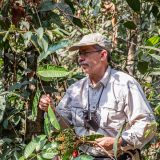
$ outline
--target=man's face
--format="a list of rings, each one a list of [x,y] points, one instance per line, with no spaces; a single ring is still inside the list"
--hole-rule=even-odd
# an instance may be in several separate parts
[[[94,72],[98,72],[99,68],[100,70],[102,66],[103,65],[101,61],[101,56],[102,56],[101,54],[102,50],[98,50],[93,46],[82,46],[84,47],[80,47],[79,52],[79,63],[82,68],[84,72],[90,75],[96,73]]]

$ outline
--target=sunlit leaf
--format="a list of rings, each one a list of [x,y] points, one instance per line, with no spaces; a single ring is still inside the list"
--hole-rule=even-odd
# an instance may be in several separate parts
[[[160,52],[160,49],[155,47],[149,46],[137,46],[140,48],[149,49],[150,50],[154,50]]]
[[[157,107],[155,109],[156,114],[160,115],[160,102]]]
[[[54,128],[57,128],[55,129],[60,130],[60,126],[58,121],[52,108],[51,107],[50,105],[48,108],[48,116],[50,121]]]
[[[30,156],[31,156],[31,155],[36,149],[38,146],[40,149],[41,142],[45,140],[46,136],[47,135],[40,135],[38,136],[33,139],[32,140],[25,148],[24,153],[24,157],[27,158]]]
[[[24,34],[23,35],[25,46],[27,47],[29,42],[30,42],[32,36],[32,32],[30,31],[29,31]]]
[[[151,56],[159,61],[160,61],[160,56],[155,54],[150,54]]]
[[[32,120],[34,120],[35,121],[37,117],[37,113],[38,107],[37,108],[39,101],[39,99],[41,94],[39,90],[37,90],[35,95],[34,98],[32,106]]]
[[[49,149],[54,150],[58,148],[58,143],[56,142],[50,142],[52,143],[47,143],[43,148],[43,150],[51,150]]]
[[[50,151],[46,151],[41,154],[42,157],[48,159],[53,159],[58,153],[58,151],[56,150],[51,150],[53,151],[48,152]]]
[[[44,33],[44,29],[41,27],[37,29],[36,32],[39,39],[42,39]]]
[[[27,158],[33,153],[38,145],[38,142],[32,141],[25,147],[24,153],[24,157]]]
[[[40,46],[44,53],[46,53],[48,49],[48,44],[47,40],[46,40],[43,38],[37,40],[39,46]]]
[[[149,38],[146,43],[146,45],[148,45],[152,46],[158,43],[159,41],[160,43],[160,36],[154,36],[150,38]]]
[[[49,65],[51,66],[40,67],[38,68],[37,73],[40,79],[44,80],[45,81],[51,81],[55,78],[66,77],[68,74],[69,76],[69,73],[65,68],[56,66],[53,66]]]
[[[9,31],[8,30],[3,38],[4,43],[5,42],[9,35]]]
[[[113,146],[113,148],[115,160],[117,160],[118,144],[119,138],[121,137],[123,129],[125,128],[126,124],[126,122],[124,122],[124,123],[120,129],[115,139]]]

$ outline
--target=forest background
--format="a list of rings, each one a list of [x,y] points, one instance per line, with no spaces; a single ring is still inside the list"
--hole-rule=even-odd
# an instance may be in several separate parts
[[[160,0],[64,0],[16,0],[0,0],[0,82],[0,159],[6,160],[31,159],[36,159],[40,160],[51,159],[58,153],[57,144],[52,141],[53,136],[52,129],[53,125],[58,131],[59,127],[51,111],[49,114],[49,118],[44,120],[44,113],[37,108],[38,101],[41,94],[47,93],[51,94],[54,100],[55,107],[60,100],[68,86],[84,76],[78,66],[77,57],[77,52],[69,53],[67,49],[69,46],[80,39],[83,35],[94,32],[99,32],[105,35],[112,43],[112,50],[111,54],[112,60],[111,64],[113,67],[123,71],[133,76],[139,81],[142,86],[155,114],[158,128],[155,139],[143,149],[143,158],[147,160],[158,160],[160,156],[160,132],[159,128],[160,122],[160,32]],[[69,154],[68,153],[66,160],[68,160]],[[65,133],[65,137],[70,136]]]

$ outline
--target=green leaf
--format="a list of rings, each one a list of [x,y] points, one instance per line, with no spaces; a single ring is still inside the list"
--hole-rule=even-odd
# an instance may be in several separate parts
[[[46,53],[48,49],[48,42],[43,38],[37,40],[38,44],[41,48],[43,51],[42,53]]]
[[[139,62],[138,61],[137,67],[140,72],[140,73],[145,74],[148,70],[149,62],[143,61]]]
[[[72,20],[73,14],[71,9],[69,5],[65,3],[57,3],[56,6],[56,8],[60,10],[67,19]]]
[[[53,45],[49,46],[48,52],[49,51],[52,53],[58,50],[68,46],[71,42],[68,40],[62,40],[57,43]]]
[[[149,75],[160,75],[160,68],[152,68],[151,73],[150,71]]]
[[[160,115],[160,102],[157,107],[155,109],[155,113],[159,115]]]
[[[53,151],[48,152],[50,151],[43,152],[41,155],[43,158],[48,159],[53,159],[58,153],[58,151],[56,150],[51,150]]]
[[[47,143],[43,148],[43,150],[53,150],[57,149],[59,145],[58,144],[58,143],[54,141],[50,143]]]
[[[51,107],[50,105],[48,108],[48,116],[51,123],[55,129],[60,130],[60,126],[58,121],[52,108]]]
[[[38,38],[38,39],[42,39],[44,33],[44,29],[41,27],[36,30],[36,31]]]
[[[158,43],[159,41],[160,43],[160,36],[154,36],[150,38],[146,41],[146,45],[151,46],[152,46]]]
[[[27,47],[29,42],[30,42],[32,36],[32,32],[30,31],[27,32],[23,34],[23,35],[25,46],[26,47]]]
[[[98,16],[99,11],[100,13],[101,5],[101,0],[92,0],[93,14],[94,16]]]
[[[55,3],[51,0],[46,1],[42,2],[40,8],[40,12],[49,11],[50,11],[56,8],[56,7]]]
[[[0,123],[3,119],[3,118],[6,106],[6,101],[5,96],[0,96]]]
[[[126,120],[120,129],[115,139],[113,146],[114,154],[115,160],[117,160],[117,157],[118,145],[119,138],[121,137],[123,130],[124,129],[126,125]]]
[[[61,67],[55,66],[50,65],[50,66],[39,67],[37,71],[37,73],[40,79],[44,80],[45,81],[51,81],[55,78],[67,77],[65,76],[69,75],[70,71],[69,73],[65,68]]]
[[[34,120],[35,121],[37,117],[37,113],[38,107],[37,108],[39,101],[39,99],[41,94],[39,90],[37,90],[33,100],[32,109],[32,120]]]
[[[151,11],[154,17],[157,18],[159,11],[158,6],[153,5]]]
[[[141,48],[153,50],[160,52],[160,49],[155,47],[149,46],[139,46],[139,48]]]
[[[3,126],[6,130],[8,127],[8,119],[5,119],[3,122]]]
[[[159,61],[160,61],[160,56],[155,54],[150,54],[151,56]]]
[[[25,147],[24,153],[24,157],[27,159],[35,150],[38,145],[38,142],[32,141]]]
[[[140,1],[138,0],[126,0],[128,4],[134,11],[138,13],[139,11],[140,13]]]
[[[21,116],[16,115],[10,120],[15,124],[13,125],[18,125],[21,119]]]
[[[72,159],[74,160],[94,160],[94,158],[92,156],[88,155],[80,155],[79,157],[75,158]]]
[[[51,136],[51,128],[48,116],[48,114],[45,115],[44,124],[44,130],[45,134],[49,137]]]
[[[35,47],[40,54],[39,44],[38,46],[37,37],[36,35],[32,35],[31,40],[32,43]]]
[[[53,53],[58,50],[63,48],[69,45],[70,41],[66,40],[62,40],[57,43],[53,45],[49,46],[48,51],[46,52],[41,53],[38,58],[38,62],[40,62],[44,59],[49,55],[52,53]]]
[[[136,26],[133,21],[126,21],[124,24],[125,27],[132,30],[133,28],[133,30],[136,29]]]
[[[8,37],[10,31],[8,30],[3,38],[4,43]]]
[[[51,30],[46,30],[46,32],[45,32],[48,36],[51,41],[53,40],[53,35]]]
[[[80,19],[75,17],[73,17],[73,20],[72,20],[74,24],[81,28],[83,28],[83,25]]]
[[[31,155],[36,149],[37,147],[37,149],[41,147],[42,143],[41,142],[45,140],[46,136],[47,135],[40,135],[36,137],[25,147],[24,153],[24,157],[27,158],[30,156],[31,156]]]
[[[40,151],[44,146],[46,143],[47,142],[46,135],[39,135],[42,137],[37,136],[39,137],[36,137],[38,142],[40,143],[36,146],[36,152]]]
[[[87,141],[95,141],[95,139],[104,137],[104,135],[98,134],[91,134],[93,135],[84,136],[84,139]]]

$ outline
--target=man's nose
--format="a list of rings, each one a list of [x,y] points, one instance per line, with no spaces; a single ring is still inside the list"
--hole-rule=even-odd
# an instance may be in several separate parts
[[[85,59],[86,58],[82,55],[79,55],[78,62],[79,60],[79,63],[84,61]]]

